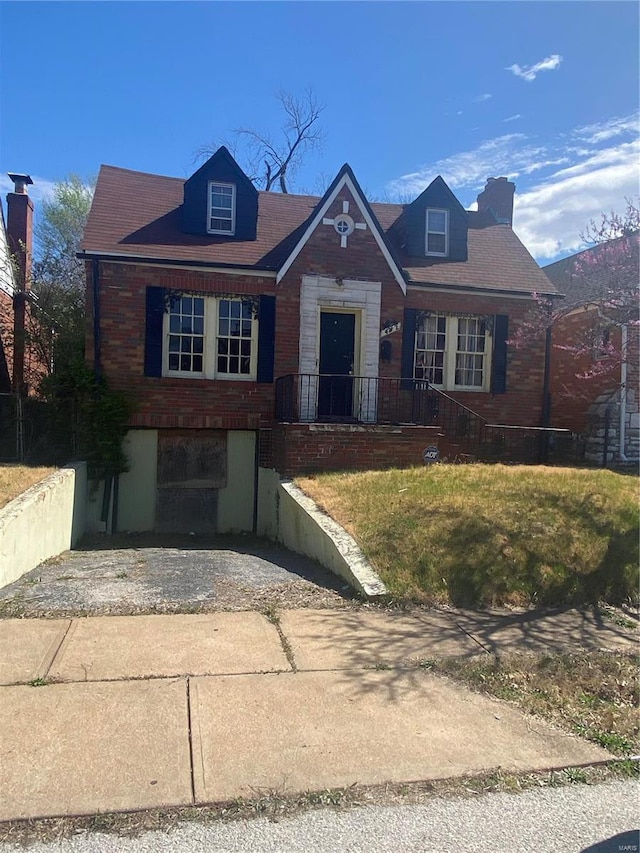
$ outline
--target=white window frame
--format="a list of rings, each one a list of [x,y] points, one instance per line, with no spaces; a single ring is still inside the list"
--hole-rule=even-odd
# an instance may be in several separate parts
[[[443,384],[429,382],[434,387],[446,391],[463,391],[486,392],[490,391],[493,341],[493,334],[488,326],[485,330],[485,348],[483,353],[472,353],[483,357],[482,378],[482,385],[470,385],[456,384],[455,380],[458,351],[458,325],[460,320],[482,320],[483,316],[451,316],[440,314],[434,314],[430,316],[445,318],[445,342],[443,364]],[[416,326],[413,361],[413,377],[418,381],[429,381],[416,376],[416,363],[418,351],[426,351],[417,347],[418,339],[421,330]]]
[[[218,370],[218,348],[220,309],[221,301],[238,302],[248,302],[239,297],[220,297],[191,293],[182,295],[194,298],[204,298],[204,325],[203,370],[200,372],[169,369],[169,358],[170,314],[168,310],[164,313],[163,334],[163,376],[190,379],[216,379],[228,381],[257,381],[258,341],[258,330],[259,322],[256,316],[251,316],[251,342],[250,369],[248,374],[232,373],[223,372]]]
[[[427,208],[425,212],[425,256],[448,257],[449,253],[449,210],[438,208]],[[429,214],[432,213],[443,213],[445,216],[445,231],[438,231],[430,230],[429,225]],[[429,234],[440,235],[444,235],[445,239],[445,248],[444,252],[429,251]]]
[[[207,232],[210,234],[231,236],[235,236],[236,226],[236,188],[235,184],[217,181],[209,181],[208,186],[207,217]],[[225,210],[222,208],[214,208],[212,205],[212,190],[217,187],[231,188],[232,192],[231,197],[232,200],[230,221],[231,229],[212,229],[211,222],[213,218],[220,219],[226,219],[227,217],[213,215],[213,210]]]

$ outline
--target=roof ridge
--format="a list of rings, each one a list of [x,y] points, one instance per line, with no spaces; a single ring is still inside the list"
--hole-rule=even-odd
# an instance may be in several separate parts
[[[177,181],[185,183],[188,178],[181,178],[142,171],[103,163],[100,166],[100,170],[107,169],[119,172],[155,178],[160,178],[164,180]]]

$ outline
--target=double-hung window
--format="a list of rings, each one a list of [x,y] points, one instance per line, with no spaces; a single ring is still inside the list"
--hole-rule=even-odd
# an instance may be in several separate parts
[[[445,382],[446,328],[447,318],[443,316],[432,315],[424,317],[417,325],[416,336],[415,361],[414,378],[425,380],[434,385],[444,388]]]
[[[491,334],[485,317],[460,317],[431,314],[418,319],[416,328],[413,377],[418,380],[426,380],[431,384],[444,390],[470,390],[489,391],[491,346]]]
[[[197,378],[255,380],[257,364],[257,342],[258,326],[253,303],[249,300],[238,298],[220,298],[177,294],[170,297],[165,319],[164,375]]]
[[[478,318],[457,318],[457,341],[455,359],[455,371],[454,386],[462,388],[472,388],[482,390],[486,374],[487,348],[487,337],[486,320]]]
[[[449,252],[449,211],[445,209],[428,208],[426,211],[426,255],[431,256],[447,257]]]
[[[235,198],[236,188],[234,184],[210,182],[209,187],[208,214],[208,232],[212,234],[219,234],[234,235],[235,231],[236,200]]]

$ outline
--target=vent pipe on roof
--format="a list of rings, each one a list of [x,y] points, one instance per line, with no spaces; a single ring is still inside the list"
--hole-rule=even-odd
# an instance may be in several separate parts
[[[515,184],[504,177],[489,177],[487,181],[485,188],[477,197],[478,211],[491,213],[499,224],[505,224],[512,225]]]
[[[14,192],[18,194],[28,194],[27,186],[34,184],[30,176],[25,174],[12,173],[8,173],[8,176],[14,184]]]

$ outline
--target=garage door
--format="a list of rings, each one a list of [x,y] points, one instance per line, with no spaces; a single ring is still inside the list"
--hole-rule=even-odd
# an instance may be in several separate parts
[[[160,532],[175,533],[215,534],[217,529],[218,490],[226,486],[227,476],[227,432],[218,430],[161,430],[158,435],[156,530]]]

